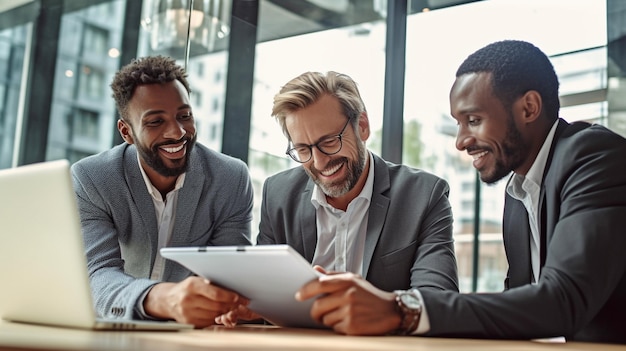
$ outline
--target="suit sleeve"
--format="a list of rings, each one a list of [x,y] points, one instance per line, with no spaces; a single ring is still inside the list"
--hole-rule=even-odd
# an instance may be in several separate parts
[[[96,185],[79,163],[72,166],[73,181],[81,220],[82,230],[88,265],[91,288],[97,315],[103,317],[124,318],[128,319],[133,318],[133,313],[136,301],[144,291],[156,283],[148,279],[136,279],[124,272],[124,262],[118,240],[118,232],[109,213],[108,206],[98,191]]]
[[[279,173],[266,179],[263,186],[262,207],[261,205],[259,230],[257,238],[257,245],[280,244],[288,244],[310,261],[315,247],[316,240],[315,209],[310,200],[311,196],[308,176],[300,166]]]
[[[261,211],[261,218],[259,226],[259,231],[257,237],[257,245],[269,245],[278,243],[275,237],[275,230],[272,229],[272,222],[270,214],[268,213],[269,209],[270,203],[268,199],[268,194],[272,194],[271,190],[268,189],[272,186],[270,182],[271,178],[265,180],[263,187],[263,193]]]
[[[449,187],[444,180],[438,179],[435,183],[429,198],[427,209],[419,228],[420,241],[417,246],[415,261],[411,270],[411,286],[426,289],[458,291],[458,277],[452,232],[453,217],[451,207],[448,200]]]

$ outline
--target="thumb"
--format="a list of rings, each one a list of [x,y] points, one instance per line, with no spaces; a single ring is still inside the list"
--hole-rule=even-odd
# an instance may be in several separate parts
[[[316,265],[312,267],[314,268],[314,270],[323,274],[327,274],[327,272],[322,266]]]

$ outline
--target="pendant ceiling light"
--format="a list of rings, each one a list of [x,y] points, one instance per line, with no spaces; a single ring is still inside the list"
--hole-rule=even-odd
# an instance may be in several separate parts
[[[148,16],[142,20],[143,27],[150,32],[150,46],[153,52],[179,58],[198,55],[214,51],[217,47],[228,35],[230,30],[231,0],[153,0]]]

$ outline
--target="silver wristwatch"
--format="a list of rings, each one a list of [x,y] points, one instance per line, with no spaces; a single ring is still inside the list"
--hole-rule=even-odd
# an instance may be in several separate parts
[[[421,299],[415,290],[395,290],[397,307],[402,319],[399,327],[394,334],[401,335],[408,335],[413,333],[417,329],[422,311],[422,303]]]

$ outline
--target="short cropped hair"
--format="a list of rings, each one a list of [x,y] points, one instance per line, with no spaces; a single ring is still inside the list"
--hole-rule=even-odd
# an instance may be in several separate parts
[[[475,73],[484,72],[491,73],[493,94],[502,102],[505,107],[511,108],[513,102],[527,92],[533,90],[539,93],[543,102],[543,113],[551,122],[558,118],[560,105],[558,92],[559,82],[553,67],[549,59],[539,48],[527,42],[515,40],[505,40],[492,43],[473,53],[461,64],[456,73],[456,77],[469,73]]]
[[[345,116],[352,121],[354,127],[358,124],[358,118],[366,109],[359,92],[356,82],[347,75],[331,71],[325,74],[320,72],[306,72],[293,79],[284,85],[279,92],[274,98],[272,114],[277,120],[281,126],[286,137],[291,140],[285,125],[285,119],[288,114],[295,112],[308,106],[316,102],[324,95],[329,95],[338,98]]]
[[[123,120],[128,121],[128,104],[138,86],[150,84],[162,84],[177,80],[181,82],[189,94],[191,91],[187,79],[187,75],[184,69],[171,58],[159,55],[135,59],[123,67],[116,73],[110,86],[113,92],[113,96],[119,113]]]

